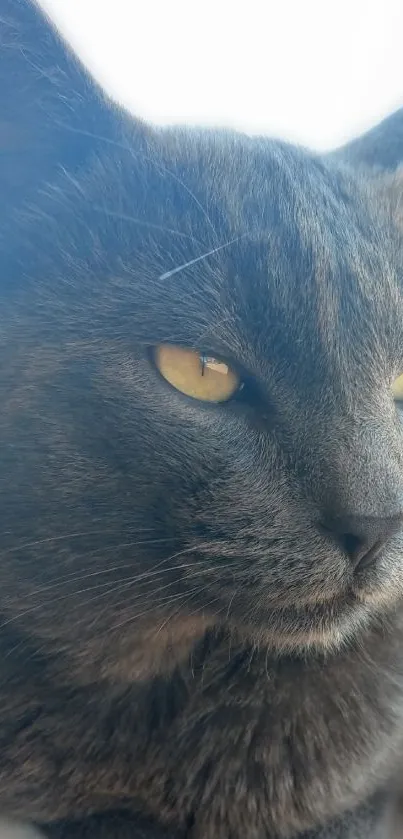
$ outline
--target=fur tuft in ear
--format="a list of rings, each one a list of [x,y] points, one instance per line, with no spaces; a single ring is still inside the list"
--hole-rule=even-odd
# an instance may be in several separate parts
[[[111,105],[105,101],[104,96],[61,40],[53,26],[36,4],[30,0],[0,0],[0,219],[5,218],[44,181],[49,179],[56,168],[62,166],[74,169],[82,165],[94,145],[92,134],[108,136],[111,130]]]

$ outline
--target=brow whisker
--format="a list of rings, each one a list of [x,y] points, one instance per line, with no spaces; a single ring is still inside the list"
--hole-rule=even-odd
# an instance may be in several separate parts
[[[198,243],[196,239],[192,235],[154,223],[148,222],[133,216],[116,211],[109,210],[100,206],[92,205],[90,209],[103,214],[107,217],[114,218],[125,221],[148,228],[159,230],[159,231],[169,233],[180,237],[189,239],[194,242]]]
[[[208,224],[212,230],[217,240],[219,238],[214,226],[206,210],[190,188],[171,170],[159,161],[157,161],[142,152],[137,151],[128,145],[112,139],[86,130],[73,127],[63,123],[59,123],[59,126],[73,133],[75,133],[105,142],[107,144],[128,152],[133,156],[151,163],[157,169],[159,169],[177,182],[189,195],[202,213]]]
[[[228,241],[205,253],[171,270],[166,272],[159,277],[159,280],[164,280],[169,278],[188,267],[189,267],[207,258],[217,252],[229,246],[239,240],[242,237],[238,236],[233,239]]]

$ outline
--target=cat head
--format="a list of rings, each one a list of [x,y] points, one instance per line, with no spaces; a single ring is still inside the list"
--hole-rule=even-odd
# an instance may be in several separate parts
[[[145,126],[107,100],[72,57],[35,6],[25,0],[0,0],[0,297],[0,505],[1,527],[0,607],[13,645],[20,636],[84,663],[83,671],[150,674],[184,656],[208,628],[227,628],[250,640],[281,650],[336,648],[391,612],[403,599],[403,438],[399,407],[399,376],[403,371],[402,249],[399,166],[403,153],[403,111],[395,114],[367,136],[330,155],[319,155],[284,143],[227,132]]]

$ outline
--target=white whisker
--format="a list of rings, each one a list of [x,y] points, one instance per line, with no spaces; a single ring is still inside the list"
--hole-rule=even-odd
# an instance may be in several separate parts
[[[29,592],[27,596],[34,596],[52,589],[66,583],[78,582],[84,579],[103,574],[113,573],[115,571],[133,567],[133,562],[126,562],[90,572],[83,571],[78,574],[75,571],[60,577],[55,582],[38,587],[34,591]],[[81,556],[90,557],[95,557],[99,554],[103,555],[108,552],[113,551],[119,552],[122,548],[153,545],[160,543],[164,544],[169,541],[176,541],[176,536],[169,539],[145,540],[119,544],[105,548],[99,549],[83,554],[77,554],[77,559]],[[168,560],[163,560],[153,567],[157,567]]]
[[[72,532],[65,534],[43,538],[38,540],[27,542],[5,549],[1,551],[0,557],[26,549],[53,542],[61,541],[73,538],[83,537],[113,533],[113,528],[104,529],[104,528],[99,530],[87,531]],[[142,532],[153,531],[155,528],[143,528],[137,532]]]
[[[117,624],[114,624],[113,629],[121,628],[143,616],[152,612],[155,611],[155,603],[153,606],[146,609],[139,613],[130,616]],[[166,597],[165,601],[173,602],[179,599],[185,599],[192,593],[200,590],[200,587],[196,587],[196,588],[186,592]],[[163,599],[159,604],[165,600]]]
[[[91,207],[92,210],[104,214],[106,217],[115,218],[119,220],[127,221],[134,224],[148,228],[157,230],[181,237],[189,239],[194,242],[198,243],[196,239],[191,235],[183,232],[154,223],[148,222],[136,217],[116,211],[112,211],[97,205]]]
[[[219,251],[229,246],[237,241],[242,237],[239,236],[235,238],[193,259],[171,270],[166,272],[159,277],[160,280],[164,280],[169,278],[181,271],[205,259]]]
[[[137,151],[129,145],[92,132],[67,125],[59,122],[59,126],[73,133],[77,133],[100,141],[112,146],[128,152],[132,157],[142,159],[153,165],[156,169],[160,169],[162,173],[166,174],[178,183],[189,195],[202,213],[217,239],[218,237],[214,226],[206,210],[192,191],[175,172],[163,165],[161,161],[155,160],[149,156]]]
[[[113,586],[111,582],[101,583],[62,595],[49,601],[43,602],[20,612],[0,624],[1,629],[15,622],[29,614],[39,611],[51,602],[52,604],[64,601],[81,594],[110,586],[107,591],[87,601],[80,601],[80,607],[94,601],[96,599],[100,599],[122,589],[127,588],[141,582],[146,583],[151,576],[158,576],[158,573],[165,573],[162,571],[157,573],[156,569],[180,556],[188,554],[206,546],[202,543],[195,546],[191,546],[176,553],[160,561],[151,572],[149,571],[144,572],[140,575],[127,577],[124,581],[120,581],[117,586]],[[186,565],[182,564],[175,567],[170,566],[166,571],[196,566],[197,562]],[[200,569],[200,573],[206,573],[212,569]],[[178,581],[172,581],[169,585],[173,585]],[[143,593],[138,596],[143,596]]]

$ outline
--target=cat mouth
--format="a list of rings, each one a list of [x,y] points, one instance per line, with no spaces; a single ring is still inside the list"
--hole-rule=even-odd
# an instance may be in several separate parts
[[[392,613],[403,596],[402,583],[398,586],[396,580],[380,581],[362,579],[354,581],[347,591],[319,600],[312,597],[310,602],[298,602],[289,605],[269,607],[265,610],[261,608],[255,608],[250,620],[245,622],[245,630],[258,642],[272,647],[281,653],[289,654],[311,652],[315,650],[321,652],[335,652],[367,630],[373,622],[386,613]]]
[[[314,649],[322,651],[335,651],[365,628],[373,612],[369,604],[359,600],[353,592],[325,602],[309,606],[298,605],[271,609],[264,616],[255,613],[252,620],[245,623],[241,629],[256,641],[272,647],[282,653],[306,652]]]
[[[391,569],[386,565],[367,567],[363,573],[354,575],[342,568],[339,574],[336,566],[327,577],[318,573],[316,581],[302,580],[295,583],[295,587],[278,591],[262,578],[258,585],[252,575],[234,588],[234,579],[220,577],[220,583],[210,590],[216,597],[217,610],[213,607],[217,624],[229,627],[254,642],[265,644],[286,653],[315,648],[322,650],[336,649],[368,628],[371,623],[387,611],[391,611],[403,594],[403,583],[392,577]]]

